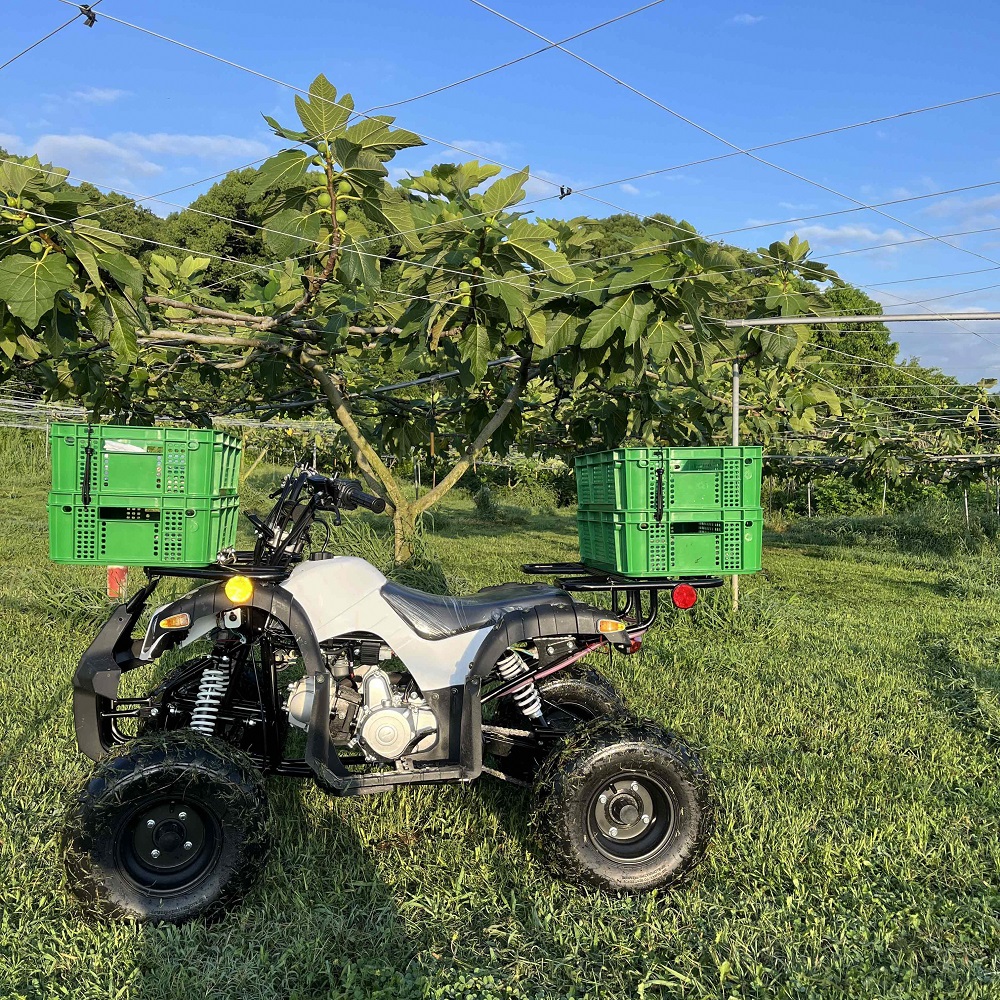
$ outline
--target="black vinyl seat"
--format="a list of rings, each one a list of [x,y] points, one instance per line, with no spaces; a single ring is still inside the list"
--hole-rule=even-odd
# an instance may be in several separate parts
[[[380,593],[397,614],[422,638],[433,640],[445,638],[484,627],[506,612],[544,605],[572,606],[572,599],[566,591],[542,584],[507,584],[485,588],[473,595],[462,598],[430,594],[389,581],[381,589]]]

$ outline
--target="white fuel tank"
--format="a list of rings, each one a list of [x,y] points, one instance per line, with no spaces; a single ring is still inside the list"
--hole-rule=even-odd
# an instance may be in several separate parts
[[[443,639],[429,640],[417,635],[383,598],[380,591],[387,579],[378,569],[363,559],[339,555],[333,558],[306,562],[297,566],[282,585],[302,607],[319,642],[359,630],[380,636],[406,666],[422,691],[463,684],[476,654],[490,631],[490,626]]]

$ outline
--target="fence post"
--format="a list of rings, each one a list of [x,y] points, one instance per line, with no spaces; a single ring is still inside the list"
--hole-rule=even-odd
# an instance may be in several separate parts
[[[967,524],[967,530],[971,528],[970,521],[968,495],[968,487],[963,488],[964,500],[965,517]]]
[[[811,480],[807,480],[807,514],[810,519],[812,515],[811,489],[812,485]]]
[[[123,600],[127,593],[127,581],[128,571],[126,567],[120,566],[109,566],[107,569],[107,585],[106,592],[109,599],[116,600]]]
[[[734,362],[732,369],[732,443],[734,447],[739,447],[739,404],[740,382],[740,370],[738,362]],[[732,589],[733,611],[737,612],[739,608],[739,578],[738,574],[733,574],[731,579]]]
[[[881,513],[884,518],[886,511],[887,480],[887,476],[884,480],[883,492],[882,505],[882,509]]]

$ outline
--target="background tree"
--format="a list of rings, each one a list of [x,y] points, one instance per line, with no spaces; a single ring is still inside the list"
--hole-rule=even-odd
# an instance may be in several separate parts
[[[143,252],[145,272],[121,249],[122,239],[79,218],[88,196],[36,162],[0,185],[11,198],[5,220],[14,241],[0,245],[0,294],[7,373],[33,371],[49,396],[82,400],[97,415],[148,422],[157,413],[206,421],[211,413],[297,414],[324,405],[340,425],[359,474],[392,505],[398,556],[407,554],[419,516],[449,492],[484,448],[502,453],[515,442],[563,452],[630,441],[694,442],[726,438],[731,420],[729,381],[733,361],[742,364],[746,435],[767,442],[784,433],[843,432],[842,411],[808,327],[724,329],[718,317],[791,315],[828,309],[819,289],[840,282],[797,238],[751,252],[705,240],[687,223],[671,220],[535,220],[520,210],[528,168],[500,178],[497,168],[476,163],[442,164],[393,186],[388,179],[388,161],[421,140],[385,116],[353,118],[353,101],[320,76],[297,105],[297,127],[268,123],[290,145],[257,170],[230,175],[188,210],[166,220],[167,243],[214,248],[209,252],[253,264],[245,270],[162,248]],[[394,472],[392,459],[428,452],[440,473],[429,491],[414,499]],[[10,264],[31,231],[30,220],[47,234],[41,248]],[[40,209],[25,205],[22,195],[30,187],[47,192]],[[389,380],[417,384],[390,394],[382,391]],[[55,336],[45,336],[45,316],[55,317]]]

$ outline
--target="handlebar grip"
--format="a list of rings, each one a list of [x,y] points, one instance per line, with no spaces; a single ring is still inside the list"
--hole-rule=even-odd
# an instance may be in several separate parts
[[[346,499],[377,514],[384,512],[386,508],[386,503],[383,498],[367,493],[356,484],[346,489],[344,494]]]

